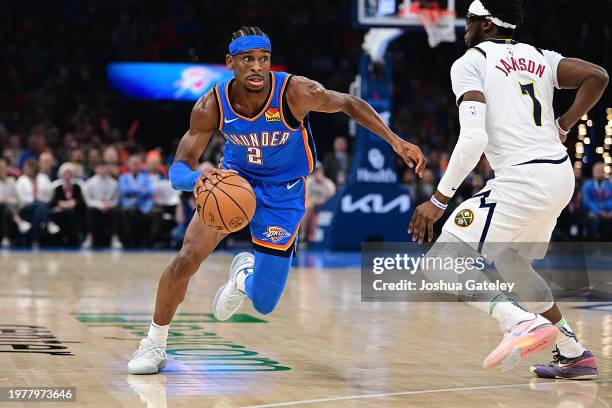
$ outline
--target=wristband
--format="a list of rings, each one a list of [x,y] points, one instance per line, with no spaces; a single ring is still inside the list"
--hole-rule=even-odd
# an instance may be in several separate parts
[[[437,207],[443,210],[446,210],[448,206],[447,204],[444,204],[437,199],[432,195],[430,199],[431,202]]]
[[[195,187],[197,181],[201,175],[201,172],[193,171],[186,163],[179,161],[175,161],[172,165],[169,170],[169,177],[172,187],[177,190],[188,191],[192,191]]]
[[[555,124],[558,131],[561,135],[566,136],[569,134],[571,129],[569,130],[567,130],[563,129],[559,123],[559,119],[558,117],[555,121]]]

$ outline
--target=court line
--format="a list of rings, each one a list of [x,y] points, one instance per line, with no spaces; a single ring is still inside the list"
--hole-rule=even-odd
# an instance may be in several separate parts
[[[485,390],[489,389],[512,388],[530,386],[530,382],[525,384],[509,384],[484,386],[466,387],[450,388],[408,391],[388,393],[368,394],[345,396],[331,397],[307,400],[291,401],[287,402],[259,405],[252,405],[246,406],[243,408],[267,408],[287,406],[307,404],[314,404],[323,402],[327,402],[358,399],[375,398],[410,395],[464,391]],[[555,380],[554,384],[565,383],[575,383],[575,381],[566,380],[566,381]],[[612,382],[612,379],[606,379],[604,380],[595,380],[594,383]]]

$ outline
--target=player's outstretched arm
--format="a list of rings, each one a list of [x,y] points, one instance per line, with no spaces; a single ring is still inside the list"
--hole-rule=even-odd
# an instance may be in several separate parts
[[[198,164],[200,158],[209,142],[213,132],[217,128],[219,115],[214,93],[210,91],[196,102],[192,110],[190,120],[190,128],[180,140],[175,156],[175,160],[169,171],[169,177],[173,188],[178,190],[189,191],[193,191],[197,181],[203,174],[193,170]],[[211,168],[203,175],[209,179],[213,174],[236,173],[232,171],[222,171],[215,168]]]
[[[358,123],[387,141],[398,155],[400,155],[409,166],[415,168],[415,172],[421,177],[425,168],[426,160],[420,149],[415,145],[405,141],[391,131],[375,110],[367,103],[358,97],[347,94],[325,89],[321,84],[304,77],[295,76],[291,81],[291,85],[287,88],[287,98],[290,108],[297,119],[301,120],[311,111],[330,113],[344,112]]]
[[[605,90],[609,80],[608,74],[604,68],[586,61],[580,59],[570,58],[564,58],[559,63],[557,70],[557,78],[560,87],[568,89],[578,89],[574,102],[566,112],[559,117],[559,125],[562,129],[567,131],[573,127],[583,115],[587,113],[599,100],[603,94]],[[565,142],[566,134],[562,138],[562,142]]]

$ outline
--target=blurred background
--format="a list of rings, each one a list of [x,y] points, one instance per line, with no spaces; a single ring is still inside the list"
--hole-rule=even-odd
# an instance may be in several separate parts
[[[261,27],[272,39],[274,67],[317,80],[327,88],[361,95],[383,115],[397,134],[421,147],[430,161],[424,177],[419,180],[391,152],[342,114],[310,114],[319,162],[308,182],[311,197],[300,235],[300,245],[314,248],[356,250],[362,241],[409,240],[406,230],[414,206],[430,197],[444,171],[460,129],[449,73],[452,63],[465,52],[462,28],[457,29],[457,40],[429,48],[425,31],[416,25],[401,27],[377,59],[363,50],[364,38],[371,27],[356,17],[360,8],[376,15],[397,14],[400,2],[297,0],[247,0],[238,2],[113,0],[105,1],[50,0],[46,2],[1,0],[0,20],[0,157],[0,227],[2,247],[179,248],[194,207],[192,194],[173,192],[166,177],[178,142],[188,127],[190,111],[195,100],[228,72],[222,65],[231,33],[244,25]],[[612,106],[609,89],[601,101],[571,134],[566,144],[575,169],[576,190],[574,199],[560,217],[553,239],[559,241],[612,241],[612,188],[611,184]],[[516,39],[572,57],[584,58],[610,70],[612,0],[545,0],[525,2],[526,17]],[[456,195],[454,205],[478,191],[494,175],[484,158]],[[216,134],[203,156],[201,167],[216,165],[223,154],[223,136]],[[573,100],[572,90],[556,93],[555,110],[561,113]],[[239,247],[250,240],[245,229],[224,243]]]

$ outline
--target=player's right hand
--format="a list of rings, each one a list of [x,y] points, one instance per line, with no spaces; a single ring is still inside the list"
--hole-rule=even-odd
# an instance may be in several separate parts
[[[436,206],[428,200],[415,208],[411,221],[408,228],[408,233],[412,235],[412,240],[417,242],[420,246],[427,237],[429,242],[433,241],[433,237],[434,233],[433,228],[434,224],[442,217],[444,211]]]
[[[422,177],[426,166],[427,160],[421,151],[419,147],[404,140],[400,139],[396,142],[392,146],[394,150],[406,163],[410,168],[414,168],[416,174],[420,177]]]
[[[237,171],[233,170],[226,170],[220,169],[213,167],[209,167],[204,170],[200,179],[204,182],[208,181],[214,185],[215,185],[222,179],[231,175],[238,175]]]

